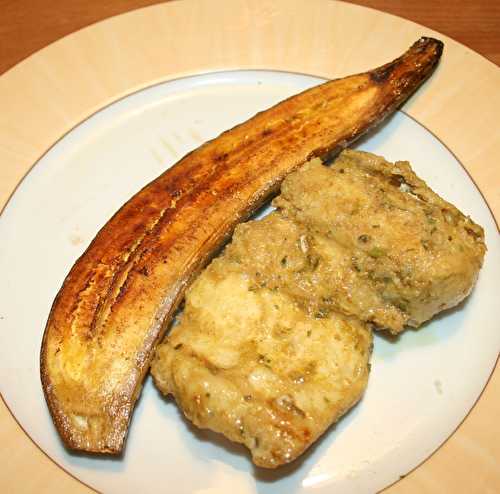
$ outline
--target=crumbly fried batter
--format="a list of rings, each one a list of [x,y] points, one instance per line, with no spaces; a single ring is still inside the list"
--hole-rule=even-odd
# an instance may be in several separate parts
[[[412,171],[408,162],[389,163],[382,158],[369,153],[345,150],[330,168],[322,166],[318,160],[309,163],[285,180],[281,194],[274,202],[284,217],[293,220],[311,236],[313,248],[319,257],[319,265],[306,290],[305,298],[319,304],[321,310],[328,311],[332,307],[398,333],[407,325],[417,327],[440,311],[455,306],[467,296],[475,283],[486,250],[483,229],[434,192]],[[298,291],[294,283],[286,283],[291,291]]]
[[[260,280],[259,273],[250,273],[227,251],[206,269],[188,292],[184,313],[180,322],[158,348],[152,366],[152,373],[156,384],[163,393],[173,395],[187,417],[200,427],[212,429],[248,446],[257,465],[272,468],[293,460],[315,441],[325,430],[359,400],[367,382],[372,341],[371,330],[357,319],[335,314],[325,318],[310,314],[281,290],[267,287]],[[240,226],[232,244],[243,250],[247,244],[255,244],[248,254],[265,257],[280,255],[281,247],[274,248],[272,239],[258,243],[253,242],[260,234],[259,228],[291,235],[283,241],[285,249],[296,233],[293,223],[285,221],[276,212],[262,221]],[[286,252],[293,263],[293,245]],[[297,268],[303,262],[297,258]]]
[[[295,459],[360,398],[367,383],[372,340],[370,323],[397,333],[407,324],[417,326],[442,309],[455,305],[469,293],[476,279],[485,251],[482,229],[429,189],[411,170],[407,162],[390,163],[369,153],[345,151],[329,169],[314,159],[284,181],[281,195],[273,202],[278,209],[264,219],[240,225],[223,254],[205,270],[187,293],[185,310],[179,323],[158,349],[151,370],[156,383],[163,393],[173,395],[188,418],[200,427],[213,429],[250,448],[255,464],[271,468]]]

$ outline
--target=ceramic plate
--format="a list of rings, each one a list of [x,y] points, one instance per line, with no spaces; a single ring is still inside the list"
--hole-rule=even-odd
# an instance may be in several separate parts
[[[141,492],[150,494],[173,485],[176,493],[353,493],[371,493],[390,484],[422,462],[454,431],[478,398],[494,366],[500,344],[495,307],[497,282],[500,277],[499,241],[495,223],[480,193],[453,154],[428,130],[402,111],[357,145],[391,160],[409,160],[417,173],[439,194],[484,226],[489,250],[477,286],[467,301],[417,331],[409,330],[394,342],[376,335],[370,382],[363,400],[297,462],[273,472],[254,469],[244,448],[234,445],[216,434],[197,430],[183,419],[174,402],[162,398],[148,379],[133,417],[125,454],[120,459],[97,458],[69,453],[62,444],[51,421],[40,386],[38,357],[43,329],[52,301],[69,269],[103,224],[130,196],[193,148],[263,109],[322,80],[314,77],[276,71],[228,71],[178,79],[144,89],[103,109],[66,134],[41,159],[21,183],[0,218],[0,302],[0,373],[10,379],[0,381],[2,394],[13,414],[31,437],[58,464],[90,486],[107,493]]]

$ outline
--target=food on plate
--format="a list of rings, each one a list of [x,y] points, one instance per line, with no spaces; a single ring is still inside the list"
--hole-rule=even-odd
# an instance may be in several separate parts
[[[278,209],[262,220],[239,225],[222,255],[214,260],[187,291],[185,309],[178,323],[157,349],[151,371],[157,386],[165,395],[172,394],[186,416],[198,427],[212,429],[249,448],[256,465],[273,468],[293,460],[360,399],[367,383],[372,340],[372,324],[398,333],[405,324],[418,325],[439,311],[455,305],[469,293],[477,277],[485,251],[483,230],[435,193],[415,175],[407,162],[389,163],[379,156],[357,151],[344,151],[329,169],[318,159],[310,161],[284,180],[280,195],[272,202]]]
[[[162,337],[188,286],[217,249],[227,240],[237,223],[243,220],[277,190],[284,177],[312,157],[328,158],[384,119],[406,100],[433,71],[441,56],[442,42],[423,37],[398,59],[379,68],[360,74],[328,82],[286,100],[228,131],[189,154],[130,199],[103,227],[86,251],[73,266],[55,300],[46,326],[41,349],[41,376],[44,393],[55,425],[68,448],[92,452],[117,454],[122,450],[132,412],[157,343]]]
[[[293,276],[286,280],[288,292],[298,300],[307,299],[315,311],[325,313],[334,309],[370,322],[393,333],[401,332],[405,325],[417,327],[441,311],[455,306],[467,296],[475,283],[485,255],[484,233],[482,228],[460,212],[457,208],[437,195],[413,171],[408,162],[400,161],[392,164],[373,154],[346,150],[339,157],[331,169],[312,162],[289,177],[283,184],[280,195],[273,204],[281,210],[283,215],[303,225],[314,241],[310,251],[321,267],[300,283],[294,282]],[[272,266],[258,266],[263,273],[272,273]]]
[[[327,317],[320,317],[300,305],[283,290],[265,284],[254,270],[249,270],[234,253],[248,257],[249,263],[257,257],[270,257],[273,264],[279,266],[285,252],[296,270],[311,268],[299,252],[301,229],[275,212],[262,220],[237,227],[230,249],[210,264],[189,289],[181,321],[158,348],[151,369],[156,385],[165,394],[172,394],[185,415],[198,427],[212,429],[249,448],[255,464],[262,467],[273,468],[293,460],[315,441],[325,430],[359,400],[367,384],[372,343],[370,327],[357,319],[333,312]]]

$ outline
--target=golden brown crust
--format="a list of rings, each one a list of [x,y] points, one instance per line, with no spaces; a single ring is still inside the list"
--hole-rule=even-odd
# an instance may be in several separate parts
[[[284,179],[280,195],[273,202],[283,216],[302,226],[311,238],[311,248],[309,253],[318,265],[310,275],[300,272],[300,283],[292,270],[279,270],[279,279],[275,281],[269,274],[277,271],[273,265],[255,265],[268,286],[285,285],[287,293],[300,300],[304,299],[312,311],[327,314],[333,309],[371,323],[396,335],[407,326],[417,327],[443,310],[457,305],[468,295],[476,281],[486,249],[483,229],[434,192],[413,171],[408,162],[389,163],[381,157],[366,152],[344,150],[330,168],[312,161]]]
[[[347,145],[393,112],[431,74],[441,55],[443,43],[430,38],[422,38],[397,60],[372,71],[329,82],[290,98],[196,149],[130,199],[106,224],[71,270],[54,302],[45,331],[41,353],[41,377],[45,396],[57,429],[68,447],[92,452],[117,453],[122,449],[132,411],[150,362],[153,348],[161,337],[188,284],[231,233],[235,225],[257,208],[278,188],[284,177],[311,157],[318,156],[324,158]]]
[[[328,315],[315,312],[289,294],[287,281],[301,285],[310,282],[309,274],[322,269],[321,265],[310,265],[311,251],[307,242],[309,229],[275,211],[261,220],[247,222],[237,226],[231,242],[224,250],[198,277],[186,293],[184,311],[167,337],[157,348],[151,367],[151,374],[159,390],[166,395],[172,395],[184,414],[194,425],[222,433],[230,440],[244,444],[251,452],[253,462],[259,467],[274,468],[293,461],[315,442],[321,435],[359,400],[367,385],[372,344],[372,334],[370,326],[355,318],[331,310]],[[332,277],[325,282],[335,284]],[[328,169],[318,162],[317,167]]]

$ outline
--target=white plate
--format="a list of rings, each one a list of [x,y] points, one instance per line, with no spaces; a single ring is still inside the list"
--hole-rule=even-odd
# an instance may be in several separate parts
[[[254,469],[244,449],[212,433],[195,430],[181,416],[174,403],[162,399],[148,379],[133,418],[125,455],[116,459],[76,455],[65,450],[50,419],[39,381],[39,347],[51,303],[70,267],[108,218],[136,191],[196,146],[283,98],[322,81],[309,76],[267,71],[241,71],[203,75],[160,84],[120,100],[88,119],[55,144],[24,179],[0,217],[0,358],[1,392],[13,414],[36,443],[61,466],[92,487],[108,493],[175,491],[179,493],[294,493],[302,492],[371,493],[393,482],[423,461],[451,434],[477,400],[493,368],[500,344],[500,334],[496,326],[497,283],[500,278],[499,240],[493,218],[475,186],[451,153],[427,130],[401,112],[358,146],[392,160],[409,159],[417,173],[435,190],[485,227],[489,250],[477,287],[467,302],[418,331],[407,331],[395,344],[376,336],[370,383],[362,401],[298,461],[273,473]]]

